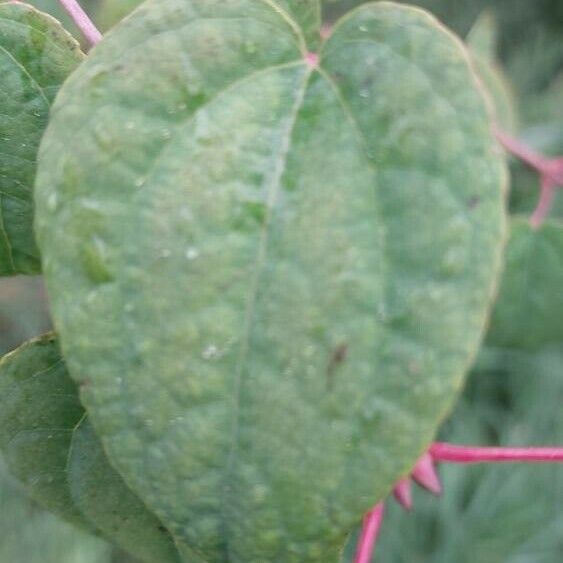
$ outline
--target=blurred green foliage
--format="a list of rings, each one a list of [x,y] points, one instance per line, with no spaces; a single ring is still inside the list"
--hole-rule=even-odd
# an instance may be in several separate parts
[[[563,560],[563,472],[560,467],[531,465],[461,466],[448,465],[441,468],[445,492],[440,500],[418,490],[415,495],[415,512],[407,515],[397,506],[389,505],[377,550],[377,563],[556,563]],[[517,101],[520,136],[537,149],[551,155],[563,154],[563,2],[559,0],[420,0],[413,3],[428,9],[463,37],[486,8],[498,24],[498,58]],[[459,405],[442,429],[440,438],[453,442],[477,444],[546,444],[563,442],[563,342],[532,352],[486,348],[482,350]],[[124,563],[131,560],[97,539],[79,532],[44,512],[27,499],[0,463],[0,563]],[[0,350],[6,351],[50,328],[41,280],[18,277],[0,281]],[[529,214],[537,202],[538,177],[516,161],[512,164],[511,211]],[[101,0],[84,0],[83,5],[104,30],[138,0],[106,0],[106,14],[100,12]],[[325,20],[332,21],[362,0],[324,0]],[[31,4],[58,17],[77,35],[75,28],[60,10],[57,0],[30,0]],[[563,193],[559,191],[553,215],[563,218]],[[347,549],[350,557],[356,541],[353,535]]]
[[[24,496],[18,485],[7,475],[4,466],[0,463],[0,563],[111,563],[111,550],[108,545],[93,537],[77,531],[73,526],[64,523],[54,516],[40,509]]]
[[[395,503],[387,502],[387,511],[377,548],[376,563],[556,563],[563,560],[563,472],[558,465],[535,465],[507,464],[501,465],[467,466],[445,465],[440,468],[444,489],[444,495],[438,499],[418,489],[414,492],[414,512],[408,515]],[[535,353],[495,349],[484,349],[471,376],[463,397],[441,431],[440,439],[456,443],[487,445],[560,444],[563,434],[563,411],[560,407],[563,396],[563,346],[552,346]],[[357,536],[350,538],[347,553],[350,562]]]

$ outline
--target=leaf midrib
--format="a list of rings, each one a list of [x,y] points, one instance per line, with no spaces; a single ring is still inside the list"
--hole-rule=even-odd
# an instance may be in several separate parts
[[[270,234],[270,229],[283,178],[286,168],[287,158],[291,148],[291,140],[306,94],[310,79],[315,69],[310,67],[304,74],[301,83],[295,92],[295,99],[290,113],[287,118],[287,124],[281,138],[278,157],[275,163],[274,172],[269,184],[266,203],[267,213],[260,235],[256,260],[245,315],[241,349],[235,370],[234,395],[233,433],[231,443],[231,448],[227,461],[222,494],[222,525],[224,532],[224,543],[227,561],[231,561],[229,548],[230,538],[230,529],[228,515],[225,509],[226,502],[225,493],[232,475],[236,459],[240,433],[240,409],[242,381],[250,347],[250,342],[261,275],[266,261]]]

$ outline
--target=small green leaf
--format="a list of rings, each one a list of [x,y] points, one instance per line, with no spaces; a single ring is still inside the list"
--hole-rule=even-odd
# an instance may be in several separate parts
[[[318,68],[302,43],[308,34],[272,0],[153,0],[144,4],[104,39],[62,90],[40,156],[36,219],[53,313],[72,377],[87,382],[82,397],[109,456],[134,490],[185,545],[186,560],[315,562],[334,561],[347,533],[373,503],[387,495],[394,482],[409,471],[453,403],[481,339],[499,269],[504,236],[504,161],[491,133],[485,104],[461,43],[423,11],[386,3],[370,4],[344,17],[320,52]],[[79,130],[82,142],[70,142]]]
[[[89,424],[79,400],[75,383],[69,377],[54,335],[48,335],[28,342],[0,360],[0,447],[10,471],[23,483],[31,496],[51,511],[95,534],[99,533],[145,561],[157,563],[178,562],[177,552],[169,534],[159,521],[128,488],[121,478],[109,464],[99,441]]]
[[[47,125],[50,106],[61,84],[80,62],[83,56],[76,42],[54,19],[24,4],[16,2],[0,3],[0,128],[0,275],[27,274],[38,274],[41,268],[39,253],[35,243],[32,224],[33,220],[33,199],[32,192],[35,178],[38,146]]]
[[[491,98],[498,125],[508,132],[515,132],[518,127],[518,113],[516,101],[513,89],[497,57],[497,27],[494,15],[491,11],[485,10],[477,20],[468,35],[466,40],[473,57],[476,70]]]
[[[135,8],[141,4],[143,0],[102,0],[99,10],[99,22],[101,30],[107,30],[111,28],[121,21],[126,16],[132,12]]]
[[[495,16],[492,10],[486,8],[477,19],[467,36],[466,41],[472,52],[478,57],[490,62],[496,60],[497,56],[498,32],[498,28]]]
[[[506,265],[497,302],[494,308],[490,329],[488,335],[488,342],[493,345],[507,347],[535,349],[545,344],[563,341],[563,293],[560,288],[563,277],[563,224],[555,221],[547,221],[538,229],[532,228],[526,218],[519,217],[512,220],[510,237],[506,254]]]
[[[497,124],[507,132],[513,132],[517,131],[519,122],[517,106],[515,96],[512,88],[502,68],[496,63],[486,61],[476,56],[474,62],[477,72],[482,81],[485,88],[490,95]]]

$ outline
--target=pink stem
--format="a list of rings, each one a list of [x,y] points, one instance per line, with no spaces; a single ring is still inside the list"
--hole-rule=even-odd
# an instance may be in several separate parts
[[[412,510],[413,504],[412,495],[411,480],[408,478],[404,478],[397,483],[394,488],[393,491],[394,496],[397,501],[404,509],[408,511]]]
[[[305,56],[305,61],[310,67],[314,69],[318,67],[319,61],[319,55],[316,53],[312,52],[308,52]]]
[[[102,38],[102,34],[100,32],[80,5],[77,0],[59,0],[59,2],[72,19],[91,46],[93,46],[99,42]]]
[[[420,485],[435,495],[440,495],[442,491],[442,488],[439,476],[434,466],[434,461],[429,453],[425,453],[418,461],[413,470],[412,475],[413,479]]]
[[[474,447],[460,446],[437,442],[430,447],[430,453],[434,460],[442,462],[465,463],[508,462],[563,462],[563,448],[557,447]]]
[[[535,228],[539,227],[545,219],[549,213],[553,204],[555,188],[558,186],[563,186],[563,158],[550,159],[534,151],[517,139],[512,137],[498,128],[494,128],[495,136],[507,151],[520,159],[539,173],[541,182],[541,188],[540,197],[536,208],[531,217],[530,221],[531,225]]]
[[[354,561],[354,563],[369,563],[372,561],[375,545],[382,523],[385,509],[383,503],[379,503],[365,516],[361,533]]]
[[[321,39],[326,40],[329,38],[332,32],[332,26],[329,24],[324,23],[321,27],[320,32]]]
[[[541,176],[541,189],[538,203],[530,219],[530,223],[532,227],[537,228],[541,225],[551,210],[555,193],[555,185],[551,179],[545,176]]]
[[[499,141],[507,151],[520,159],[531,167],[541,172],[545,171],[546,165],[548,161],[546,158],[532,150],[525,144],[501,130],[495,127],[495,135]]]
[[[556,185],[563,186],[563,157],[558,157],[549,161],[549,175],[552,180]]]

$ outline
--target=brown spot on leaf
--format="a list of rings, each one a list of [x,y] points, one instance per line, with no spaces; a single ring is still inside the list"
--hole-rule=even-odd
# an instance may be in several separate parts
[[[348,346],[345,342],[337,346],[332,350],[328,364],[327,369],[327,388],[330,392],[334,387],[334,382],[336,373],[338,369],[342,364],[346,360],[348,352]]]

